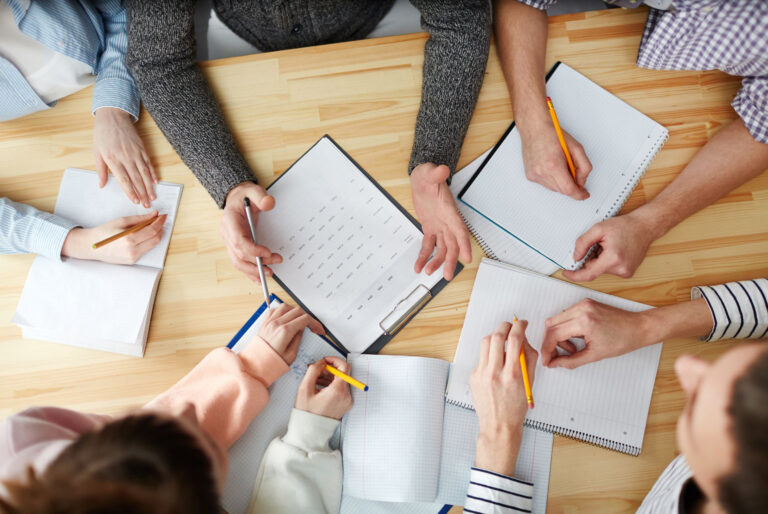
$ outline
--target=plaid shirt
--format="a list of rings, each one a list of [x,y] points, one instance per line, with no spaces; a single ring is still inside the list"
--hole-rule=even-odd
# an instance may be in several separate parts
[[[768,2],[764,0],[674,0],[668,11],[650,10],[638,52],[637,65],[644,68],[662,70],[706,70],[717,69],[729,74],[743,77],[742,87],[732,102],[732,106],[756,141],[768,144]],[[521,3],[544,10],[558,0],[517,0]],[[607,0],[611,3],[624,5],[624,0]]]

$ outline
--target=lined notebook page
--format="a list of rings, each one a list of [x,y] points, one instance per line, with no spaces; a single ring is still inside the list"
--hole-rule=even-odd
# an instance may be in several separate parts
[[[454,174],[450,187],[451,192],[456,200],[457,207],[468,228],[485,252],[488,257],[525,268],[546,275],[550,275],[559,269],[557,265],[529,247],[475,211],[464,203],[458,200],[458,195],[490,152],[488,150],[469,164]]]
[[[619,210],[667,137],[666,129],[568,66],[561,63],[547,82],[547,93],[552,99],[561,126],[582,144],[593,166],[585,186],[591,196],[586,200],[578,201],[526,180],[519,133],[515,127],[500,144],[490,160],[477,175],[461,198],[467,205],[563,268],[574,269],[579,266],[573,259],[574,242],[595,223],[613,215]]]
[[[156,198],[151,204],[151,208],[147,209],[128,200],[114,176],[110,174],[104,188],[98,188],[98,177],[96,172],[73,168],[64,171],[54,213],[86,227],[93,227],[107,222],[119,217],[143,214],[157,210],[161,214],[168,214],[160,243],[140,258],[136,264],[162,269],[167,252],[183,186],[175,183],[161,182],[155,186]]]
[[[430,289],[442,278],[442,271],[436,271],[430,276],[414,273],[413,268],[421,246],[423,234],[329,138],[324,137],[268,188],[276,201],[275,208],[259,217],[256,231],[258,241],[284,257],[283,263],[272,265],[276,276],[350,352],[362,352],[384,333],[378,325],[402,299],[406,297],[421,283]]]
[[[432,502],[435,498],[438,490],[445,387],[450,363],[437,359],[385,355],[349,354],[348,359],[355,377],[369,386],[367,393],[353,388],[354,407],[344,418],[342,430],[342,448],[344,473],[343,486],[344,494],[364,499],[397,502]]]
[[[394,503],[363,500],[346,495],[342,499],[341,514],[355,514],[363,512],[367,514],[436,514],[445,505],[464,505],[469,479],[470,469],[474,462],[478,426],[477,415],[472,411],[455,405],[445,404],[439,486],[437,498],[431,503]],[[517,478],[534,483],[533,502],[533,513],[545,514],[551,461],[553,437],[551,433],[525,427],[523,431],[523,437],[514,474]]]
[[[538,361],[533,392],[536,406],[527,415],[526,424],[588,441],[627,453],[636,454],[640,452],[661,349],[661,343],[617,357],[586,365],[573,370],[544,368]],[[587,289],[484,258],[479,268],[453,364],[447,394],[450,401],[471,407],[472,399],[469,383],[469,376],[477,361],[480,341],[502,322],[512,320],[513,313],[529,322],[526,334],[530,344],[539,350],[541,345],[545,319],[569,307],[585,297],[629,311],[645,310],[648,306]]]
[[[274,382],[270,389],[270,399],[264,409],[253,421],[246,431],[229,449],[229,465],[226,483],[222,495],[222,505],[229,514],[243,514],[247,512],[261,460],[270,442],[275,438],[285,434],[300,382],[306,373],[307,365],[327,356],[343,357],[323,339],[305,329],[297,357],[287,373]],[[250,343],[263,322],[263,316],[259,316],[233,347],[233,351],[239,352]],[[273,305],[280,304],[276,300]]]

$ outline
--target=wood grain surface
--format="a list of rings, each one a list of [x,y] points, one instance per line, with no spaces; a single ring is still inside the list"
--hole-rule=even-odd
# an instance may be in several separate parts
[[[183,183],[185,187],[155,305],[145,358],[139,359],[21,339],[21,330],[10,322],[34,256],[0,256],[0,416],[4,417],[31,405],[51,405],[115,415],[143,404],[178,380],[211,349],[225,344],[262,301],[260,289],[233,269],[217,231],[221,212],[179,158],[145,111],[137,125],[163,180]],[[414,34],[205,62],[201,65],[216,92],[239,143],[260,182],[266,186],[322,135],[328,133],[413,214],[407,167],[419,101],[425,34]],[[634,61],[647,10],[615,10],[551,17],[547,65],[560,59],[670,129],[670,139],[624,208],[627,212],[655,195],[678,174],[694,153],[723,125],[736,117],[729,104],[741,81],[719,72],[660,72],[635,68]],[[768,268],[768,174],[763,174],[678,226],[651,247],[647,258],[631,280],[605,276],[586,286],[656,306],[687,300],[692,285],[767,276]],[[692,339],[665,342],[641,456],[632,457],[556,436],[549,492],[549,512],[633,512],[664,467],[676,455],[675,422],[685,400],[673,375],[673,360],[684,351],[714,359],[733,343],[704,344]],[[92,145],[91,88],[60,101],[56,109],[0,124],[0,195],[52,211],[63,170],[68,167],[94,168]],[[381,352],[453,359],[481,251],[473,242],[473,262]],[[514,117],[497,57],[492,49],[481,95],[462,151],[460,167],[494,144]],[[272,281],[271,290],[288,298]]]

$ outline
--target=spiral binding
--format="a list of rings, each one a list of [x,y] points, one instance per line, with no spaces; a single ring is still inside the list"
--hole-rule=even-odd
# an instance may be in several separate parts
[[[641,449],[637,447],[609,439],[571,429],[561,427],[538,421],[526,419],[524,425],[531,428],[565,436],[571,438],[580,440],[596,446],[607,448],[616,451],[635,456],[639,455]],[[473,405],[448,398],[445,400],[450,404],[462,407],[470,410],[474,410]]]
[[[646,171],[652,161],[667,141],[670,135],[667,130],[662,137],[657,139],[637,168],[633,173],[631,181],[625,187],[621,192],[616,200],[604,216],[602,220],[606,220],[611,217],[615,216],[624,204]]]
[[[459,213],[468,229],[485,253],[487,256],[495,260],[500,260],[494,253],[487,244],[483,238],[479,235],[477,231],[474,227],[459,209]]]

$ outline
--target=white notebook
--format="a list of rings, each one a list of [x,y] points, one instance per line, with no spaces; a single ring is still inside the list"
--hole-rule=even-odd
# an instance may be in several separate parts
[[[143,356],[156,292],[168,247],[182,190],[182,185],[162,182],[156,186],[157,199],[153,201],[151,210],[129,202],[112,174],[103,189],[98,189],[98,178],[95,172],[71,168],[64,172],[54,212],[84,227],[92,227],[120,217],[147,213],[154,209],[168,215],[160,242],[133,266],[118,265],[70,258],[62,262],[38,256],[33,263],[12,321],[22,328],[23,337],[43,340],[135,356]]]
[[[616,357],[585,365],[575,369],[547,368],[537,365],[533,390],[535,405],[526,418],[526,425],[571,437],[633,455],[640,453],[662,345],[659,343]],[[489,334],[503,321],[510,321],[514,315],[529,322],[526,335],[529,342],[538,351],[541,347],[545,320],[587,297],[628,311],[641,311],[651,307],[592,290],[484,258],[479,267],[454,360],[447,391],[448,401],[468,408],[474,407],[468,378],[476,363],[482,338]]]
[[[474,458],[477,433],[477,417],[473,411],[445,403],[444,396],[448,366],[448,362],[416,357],[382,356],[351,354],[352,375],[367,382],[370,391],[363,392],[353,388],[354,406],[344,419],[341,432],[344,466],[342,513],[379,512],[407,513],[437,512],[443,504],[463,505]],[[328,355],[344,357],[321,337],[305,330],[297,357],[290,370],[270,387],[270,402],[229,450],[229,469],[221,504],[231,514],[246,514],[261,461],[269,442],[285,433],[298,388],[308,364]],[[545,513],[552,445],[552,434],[525,428],[515,474],[518,479],[534,482],[533,512]],[[262,322],[263,305],[229,344],[237,353],[251,342]],[[377,461],[383,455],[397,467],[380,474],[381,463]],[[414,463],[423,458],[430,460],[418,463],[421,474],[411,485]],[[428,408],[423,412],[414,410],[416,404]],[[404,469],[410,479],[404,480],[400,474]],[[419,448],[411,438],[418,438]]]
[[[585,183],[591,198],[578,201],[527,180],[524,169],[520,136],[513,124],[460,193],[459,199],[476,212],[561,268],[576,270],[584,261],[574,261],[573,253],[576,240],[596,223],[613,216],[619,211],[668,137],[667,129],[635,109],[565,64],[558,62],[547,81],[547,94],[552,98],[561,126],[582,144],[594,168]]]
[[[407,320],[446,284],[441,268],[429,276],[424,272],[417,274],[413,269],[421,247],[423,235],[416,221],[326,135],[321,139],[267,188],[276,201],[274,209],[260,215],[256,229],[257,241],[283,256],[283,263],[272,265],[276,279],[292,297],[325,326],[327,333],[347,350],[353,352],[378,351]]]
[[[546,275],[550,275],[560,269],[557,265],[475,211],[464,203],[458,200],[458,195],[492,150],[488,150],[453,175],[450,189],[456,201],[457,207],[469,230],[482,248],[487,256],[493,259],[512,264]]]

